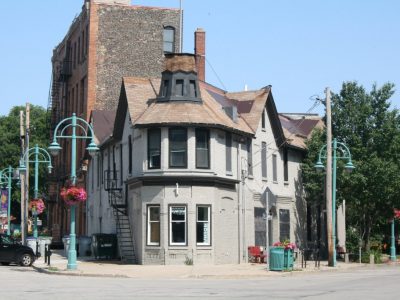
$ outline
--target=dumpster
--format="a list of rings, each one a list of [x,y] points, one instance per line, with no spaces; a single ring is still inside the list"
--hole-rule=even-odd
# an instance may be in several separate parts
[[[282,271],[284,268],[284,255],[285,249],[282,247],[272,247],[270,248],[270,252],[269,269],[272,271]]]
[[[293,270],[293,260],[294,262],[293,255],[293,250],[291,249],[285,249],[284,252],[284,269],[287,270]]]
[[[80,236],[78,240],[79,240],[79,249],[78,256],[90,256],[91,254],[91,248],[92,238],[88,236]]]
[[[117,254],[117,236],[114,234],[94,234],[92,237],[92,245],[93,255],[94,255],[96,259],[101,257],[105,257],[110,259],[112,258],[116,258]]]
[[[39,246],[38,249],[42,257],[45,255],[45,245],[48,244],[48,245],[51,244],[52,240],[52,237],[46,236],[42,236],[38,238],[38,242]]]
[[[38,255],[37,250],[37,239],[34,237],[27,237],[26,240],[27,246],[31,248],[36,255]]]

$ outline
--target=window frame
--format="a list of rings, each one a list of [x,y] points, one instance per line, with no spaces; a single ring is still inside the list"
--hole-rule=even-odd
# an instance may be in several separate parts
[[[161,150],[162,152],[161,145],[161,128],[149,128],[147,131],[147,165],[148,169],[161,169],[161,161],[162,155]],[[159,157],[159,165],[157,166],[151,166],[151,161],[150,142],[150,133],[152,132],[158,132],[159,134],[159,136],[158,147],[160,159]]]
[[[289,182],[289,177],[288,154],[288,149],[285,147],[283,150],[283,159],[284,175],[284,182],[287,183]]]
[[[168,130],[168,140],[169,144],[168,155],[168,164],[169,168],[174,169],[186,169],[188,166],[188,132],[187,128],[183,127],[170,127]],[[185,139],[185,146],[186,144],[185,151],[184,165],[180,166],[172,165],[172,163],[171,154],[174,153],[170,150],[172,150],[172,142],[171,144],[172,138],[171,140],[172,132],[175,130],[183,130],[185,133],[186,138]]]
[[[267,178],[267,144],[266,142],[262,142],[261,145],[261,174],[263,179],[266,180]]]
[[[264,132],[266,129],[266,122],[265,115],[266,117],[265,111],[266,111],[264,107],[262,114],[261,127]]]
[[[172,26],[165,26],[163,29],[163,52],[164,54],[169,53],[174,53],[175,51],[175,28]],[[172,31],[172,41],[166,40],[166,33],[170,31]],[[172,49],[170,50],[172,51],[166,50],[166,45],[170,45]]]
[[[290,240],[291,231],[290,214],[290,209],[284,208],[280,208],[278,212],[279,214],[279,239],[282,243],[285,240]],[[288,237],[286,238],[282,238],[283,234],[282,233],[282,226],[288,226]],[[281,214],[282,211],[287,211],[288,217],[288,221],[283,222],[281,219],[282,219]]]
[[[210,169],[210,132],[208,129],[202,128],[196,128],[195,131],[195,139],[196,143],[195,148],[195,164],[197,169]],[[207,152],[207,166],[199,166],[198,163],[198,150],[206,150]],[[204,132],[206,135],[207,144],[207,148],[206,149],[200,148],[198,146],[198,133],[201,133],[199,132]]]
[[[211,216],[212,210],[212,206],[210,205],[203,204],[200,204],[196,205],[196,245],[199,246],[211,246],[212,244],[212,214]],[[197,228],[199,224],[200,223],[208,223],[208,242],[204,243],[199,243],[198,240]],[[208,220],[206,221],[199,221],[198,218],[198,209],[200,208],[207,208],[208,214]]]
[[[160,246],[161,244],[161,208],[159,204],[158,205],[154,204],[148,204],[146,210],[146,245],[149,246]],[[158,243],[156,242],[152,242],[151,239],[151,224],[154,223],[158,223],[159,225],[158,239]],[[158,208],[158,221],[154,221],[150,220],[150,215],[151,217],[150,210],[153,208]]]
[[[275,153],[273,154],[272,155],[272,178],[273,182],[278,182],[278,177],[277,160],[278,158],[276,153]]]
[[[252,148],[253,150],[252,142],[252,138],[248,138],[247,141],[247,167],[248,175],[249,177],[253,177],[253,157]]]
[[[228,174],[232,174],[232,135],[230,132],[226,132],[225,135],[225,145],[226,163],[226,173]]]
[[[188,212],[187,205],[185,204],[171,204],[169,205],[168,206],[168,240],[169,246],[187,246],[188,244]],[[172,242],[172,235],[173,231],[172,210],[174,208],[184,208],[185,210],[185,220],[184,218],[185,230],[184,235],[185,241],[183,242]],[[179,221],[174,221],[177,222]]]

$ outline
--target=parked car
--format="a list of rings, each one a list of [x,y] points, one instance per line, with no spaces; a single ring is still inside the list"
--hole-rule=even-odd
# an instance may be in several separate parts
[[[12,237],[5,234],[0,234],[0,263],[3,265],[8,265],[11,263],[15,263],[19,264],[23,266],[31,266],[35,259],[35,255],[33,251],[30,247],[25,246],[20,243],[12,238]]]

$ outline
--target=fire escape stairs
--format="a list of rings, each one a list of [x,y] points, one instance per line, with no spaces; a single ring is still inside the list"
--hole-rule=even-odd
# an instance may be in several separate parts
[[[107,180],[108,182],[106,189],[108,192],[109,201],[110,205],[113,209],[113,213],[115,221],[119,247],[120,251],[121,260],[127,263],[136,264],[137,262],[136,254],[135,253],[134,240],[128,213],[127,204],[123,198],[122,189],[117,187],[117,180]]]

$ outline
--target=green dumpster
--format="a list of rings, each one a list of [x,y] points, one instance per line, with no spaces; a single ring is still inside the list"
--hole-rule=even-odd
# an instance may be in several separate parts
[[[293,250],[291,249],[285,249],[284,252],[284,269],[287,270],[293,270]]]
[[[109,259],[113,259],[116,258],[117,254],[117,236],[114,234],[94,234],[92,237],[92,247],[94,256],[96,259],[99,258],[104,257]]]
[[[272,271],[282,271],[284,268],[284,253],[285,251],[283,247],[272,247],[271,246],[269,256],[270,254],[269,265],[269,269]]]

